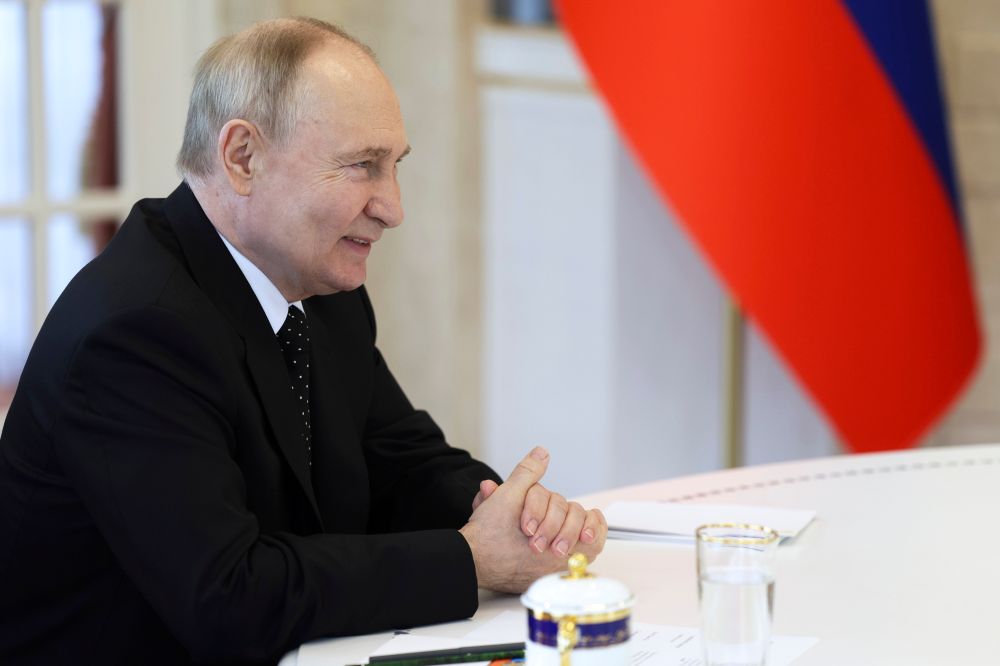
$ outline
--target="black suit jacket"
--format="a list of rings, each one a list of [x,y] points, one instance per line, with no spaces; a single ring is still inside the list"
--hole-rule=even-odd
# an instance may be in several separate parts
[[[374,314],[364,289],[304,301],[311,334],[312,471],[307,466],[296,409],[279,345],[255,296],[187,186],[182,184],[168,199],[139,201],[106,251],[80,272],[52,309],[32,349],[0,439],[0,664],[269,662],[308,639],[458,619],[473,614],[478,602],[472,553],[457,529],[468,517],[480,479],[499,480],[489,468],[448,445],[428,414],[412,408],[375,347]]]

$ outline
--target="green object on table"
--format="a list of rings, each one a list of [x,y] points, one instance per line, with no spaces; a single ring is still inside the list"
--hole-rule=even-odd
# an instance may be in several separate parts
[[[378,656],[369,659],[369,666],[436,666],[450,664],[466,663],[501,659],[524,658],[525,643],[511,643],[505,644],[487,645],[420,652],[416,653]]]

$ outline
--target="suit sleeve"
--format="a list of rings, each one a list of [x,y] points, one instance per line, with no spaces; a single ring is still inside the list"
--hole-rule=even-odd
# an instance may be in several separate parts
[[[472,502],[482,480],[491,479],[500,484],[501,479],[490,467],[474,459],[464,450],[449,446],[441,430],[426,411],[415,409],[395,379],[381,353],[374,348],[373,390],[364,436],[364,444],[371,489],[370,531],[391,531],[461,527],[471,515]],[[374,339],[375,331],[374,313],[366,293],[363,288],[359,292],[365,306]]]
[[[454,530],[374,535],[324,535],[262,534],[255,516],[247,508],[244,480],[234,459],[236,406],[228,377],[209,333],[169,310],[150,306],[122,311],[90,334],[78,348],[66,378],[63,409],[52,430],[58,459],[121,567],[196,661],[273,660],[303,642],[323,636],[363,633],[395,627],[452,620],[474,614],[477,603],[474,569],[464,539]]]

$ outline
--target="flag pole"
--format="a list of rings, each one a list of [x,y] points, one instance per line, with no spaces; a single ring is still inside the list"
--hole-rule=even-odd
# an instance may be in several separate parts
[[[743,435],[744,379],[745,320],[738,304],[727,293],[725,297],[724,330],[724,383],[723,390],[725,466],[730,468],[742,466],[745,462]]]

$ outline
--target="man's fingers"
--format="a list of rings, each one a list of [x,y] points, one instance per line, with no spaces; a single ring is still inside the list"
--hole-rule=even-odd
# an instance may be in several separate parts
[[[606,520],[600,510],[592,509],[587,514],[583,529],[580,534],[580,539],[572,552],[579,552],[585,555],[591,563],[602,551],[606,543],[607,531],[607,525]],[[589,535],[593,533],[593,539]]]
[[[586,516],[586,512],[580,504],[575,502],[569,502],[565,519],[561,528],[551,544],[551,550],[561,557],[567,557],[576,546],[582,532]]]
[[[593,509],[586,512],[586,515],[580,535],[580,542],[587,544],[594,544],[606,537],[607,529],[607,525],[606,520],[602,512],[598,509]]]
[[[539,526],[536,534],[531,541],[532,548],[539,553],[544,552],[553,542],[565,522],[569,506],[564,497],[555,493],[550,493],[548,505],[544,518]]]
[[[503,485],[511,488],[511,492],[516,491],[522,496],[534,485],[539,482],[546,470],[549,460],[549,453],[543,447],[536,447],[518,463]]]
[[[480,490],[473,499],[472,510],[475,511],[499,486],[494,481],[487,479],[480,482]]]
[[[489,479],[481,481],[479,494],[484,502],[486,500],[499,488],[499,484]]]
[[[541,485],[537,484],[529,489],[526,495],[520,523],[523,534],[528,537],[533,537],[537,532],[538,528],[544,517],[548,504],[550,492]]]

